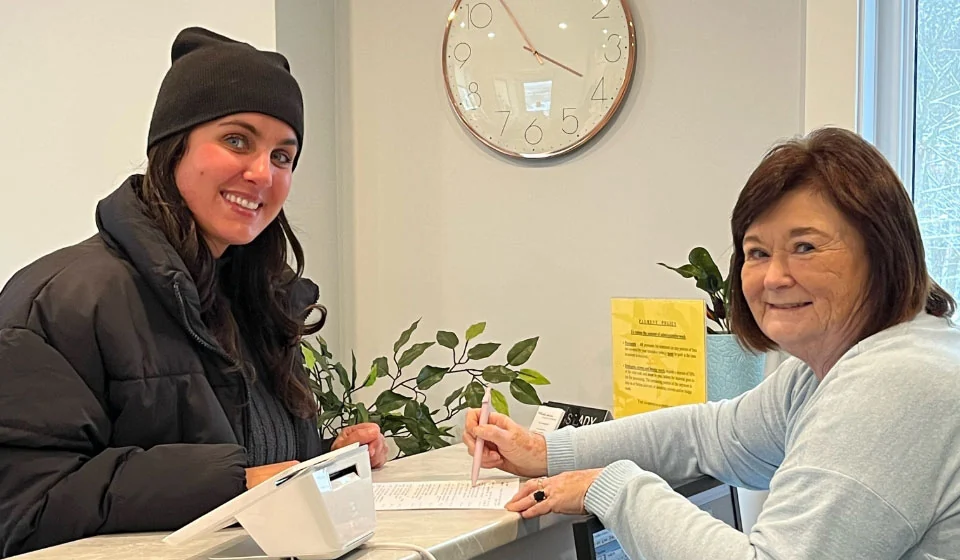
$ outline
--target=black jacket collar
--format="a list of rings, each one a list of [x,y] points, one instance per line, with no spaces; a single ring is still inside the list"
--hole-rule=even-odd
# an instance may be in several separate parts
[[[116,190],[98,203],[96,213],[96,222],[100,233],[108,244],[127,258],[152,289],[169,313],[180,321],[182,325],[193,337],[197,343],[228,361],[232,361],[203,323],[200,310],[200,301],[196,285],[182,259],[163,233],[143,211],[142,203],[137,193],[144,177],[137,174],[131,176]]]

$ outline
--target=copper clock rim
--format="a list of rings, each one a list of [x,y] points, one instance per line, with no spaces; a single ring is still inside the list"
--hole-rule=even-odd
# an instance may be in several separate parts
[[[446,95],[449,102],[462,126],[483,144],[501,154],[518,159],[548,159],[569,153],[583,146],[603,130],[612,118],[619,112],[622,102],[631,86],[636,63],[636,30],[628,0],[619,0],[627,22],[629,37],[628,60],[624,83],[605,117],[583,137],[568,146],[556,151],[537,153],[525,153],[508,150],[488,140],[471,126],[459,108],[451,90],[446,61],[449,32],[454,18],[448,15],[442,43],[440,62]],[[463,0],[455,0],[449,14],[454,14]]]

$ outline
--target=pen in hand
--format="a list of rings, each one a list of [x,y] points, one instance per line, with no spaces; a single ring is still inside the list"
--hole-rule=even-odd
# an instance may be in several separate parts
[[[484,439],[477,437],[475,443],[471,479],[472,486],[476,486],[480,469],[484,447]],[[480,426],[487,425],[490,413],[491,401],[490,387],[486,386],[482,400],[481,411],[478,424]]]

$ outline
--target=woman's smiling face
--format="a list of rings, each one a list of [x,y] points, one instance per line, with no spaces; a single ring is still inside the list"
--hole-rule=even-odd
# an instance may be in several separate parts
[[[867,284],[868,258],[861,235],[839,211],[813,188],[800,188],[786,194],[776,205],[752,223],[746,232],[743,244],[745,262],[740,274],[745,298],[760,329],[782,349],[809,364],[838,359],[853,343],[862,323],[860,303]]]
[[[244,245],[250,243],[277,217],[290,191],[293,161],[298,149],[296,137],[292,128],[280,120],[258,113],[241,113],[228,116],[196,127],[190,132],[185,153],[175,171],[176,184],[214,256],[219,257],[231,245]]]

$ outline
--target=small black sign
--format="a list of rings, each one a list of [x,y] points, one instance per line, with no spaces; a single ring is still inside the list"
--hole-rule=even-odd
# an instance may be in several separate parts
[[[559,427],[572,426],[577,427],[584,426],[606,421],[613,419],[612,413],[608,410],[557,402],[551,401],[543,404],[547,406],[564,410],[565,414],[561,422]]]

